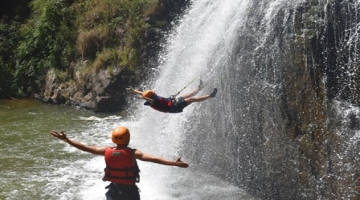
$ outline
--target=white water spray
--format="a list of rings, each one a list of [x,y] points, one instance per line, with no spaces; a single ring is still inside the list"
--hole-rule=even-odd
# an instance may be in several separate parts
[[[214,57],[221,57],[226,56],[227,51],[231,46],[232,41],[242,23],[241,15],[245,14],[248,1],[235,0],[217,1],[203,0],[201,1],[194,1],[191,8],[181,21],[179,25],[169,37],[165,53],[162,56],[162,64],[159,68],[159,75],[153,85],[146,85],[147,89],[154,89],[159,95],[166,96],[172,95],[199,75],[204,81],[205,87],[198,95],[210,93],[214,87],[218,87],[216,74],[213,74],[214,69],[218,67],[217,63],[211,63]],[[251,199],[242,190],[217,178],[191,167],[193,163],[184,156],[183,160],[189,162],[190,167],[186,169],[158,165],[151,163],[139,162],[141,173],[141,181],[138,185],[141,190],[141,199],[167,200],[174,199],[200,199]],[[123,124],[129,127],[132,135],[130,146],[151,154],[171,159],[175,159],[180,156],[179,152],[187,126],[187,120],[202,102],[193,104],[185,108],[183,113],[177,114],[167,114],[158,112],[144,106],[137,112],[141,113],[139,117],[130,122],[125,120],[116,124],[109,124],[105,121],[101,123],[101,127],[106,127],[108,134],[115,125]],[[101,197],[105,191],[97,189],[104,185],[94,181],[92,186],[86,185],[80,193],[84,198]],[[188,92],[198,86],[198,81],[193,82],[180,95]],[[99,159],[95,158],[90,163],[98,165],[98,171],[103,167]],[[133,103],[142,104],[141,100]],[[216,99],[210,99],[209,101],[216,101]]]

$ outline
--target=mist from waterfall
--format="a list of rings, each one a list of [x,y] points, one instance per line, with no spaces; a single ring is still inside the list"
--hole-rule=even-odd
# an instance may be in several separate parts
[[[188,134],[195,134],[199,126],[190,124],[189,119],[197,113],[207,113],[211,107],[215,107],[221,101],[222,91],[220,83],[221,78],[217,73],[222,64],[216,63],[227,57],[233,42],[236,38],[237,32],[243,21],[249,1],[228,0],[226,1],[194,1],[188,11],[179,22],[179,24],[168,37],[163,54],[160,55],[160,66],[155,71],[154,81],[150,82],[145,81],[141,86],[141,90],[152,89],[158,94],[165,97],[177,93],[180,89],[184,88],[179,95],[189,92],[197,87],[200,79],[204,82],[204,87],[197,95],[209,94],[215,86],[220,88],[219,96],[200,103],[194,103],[185,108],[181,114],[169,114],[161,113],[145,106],[140,108],[136,121],[136,127],[131,127],[133,132],[142,136],[134,136],[134,145],[141,147],[143,151],[166,157],[183,156],[183,160],[189,162],[190,168],[186,170],[169,168],[157,167],[144,163],[142,173],[158,168],[152,178],[144,178],[140,186],[143,190],[156,194],[165,192],[164,197],[160,196],[156,199],[172,199],[174,194],[179,193],[178,199],[253,199],[237,187],[229,185],[216,177],[197,168],[198,164],[185,156],[186,152],[182,143]],[[218,125],[210,123],[209,128]],[[190,82],[195,79],[195,81],[185,88]],[[155,180],[162,184],[154,184]],[[150,188],[144,185],[151,184]],[[194,146],[189,151],[198,147]],[[143,101],[137,101],[139,105]]]
[[[167,38],[163,53],[160,55],[159,66],[153,69],[154,77],[141,83],[140,89],[154,89],[159,95],[168,96],[174,94],[195,79],[180,95],[188,92],[197,87],[199,78],[204,81],[205,86],[198,95],[210,93],[215,86],[220,90],[216,97],[200,103],[194,103],[185,108],[183,113],[175,114],[160,113],[142,105],[143,101],[131,96],[133,103],[141,106],[121,123],[128,126],[132,135],[130,146],[155,155],[174,159],[180,156],[191,165],[188,169],[172,168],[139,162],[142,179],[139,185],[143,199],[200,199],[252,199],[257,197],[263,199],[315,199],[345,197],[353,200],[356,195],[359,158],[358,115],[356,107],[349,105],[356,100],[354,75],[349,74],[355,70],[357,53],[355,44],[357,40],[357,16],[355,11],[359,6],[358,0],[353,4],[347,1],[339,2],[325,2],[298,0],[274,0],[270,1],[260,0],[194,0],[190,7]],[[346,59],[346,48],[342,48],[342,44],[347,44],[351,57]],[[100,127],[113,127],[116,125],[103,122]],[[356,15],[344,19],[348,12]],[[335,25],[338,20],[349,22]],[[83,188],[84,194],[89,192],[89,188]],[[344,31],[349,37],[341,37]],[[92,191],[97,185],[90,187]],[[347,166],[345,171],[343,165]]]
[[[213,100],[191,106],[175,121],[183,123],[178,131],[185,130],[180,152],[198,168],[245,189],[252,194],[265,199],[292,198],[302,199],[344,197],[356,199],[360,182],[359,175],[359,123],[358,106],[351,105],[359,102],[358,87],[358,20],[359,1],[337,1],[317,2],[301,0],[286,1],[282,0],[267,1],[256,0],[252,1],[194,1],[192,7],[171,37],[167,52],[163,57],[165,64],[160,68],[161,74],[154,87],[162,92],[172,93],[168,90],[161,90],[166,84],[173,88],[180,88],[198,74],[205,80],[208,92],[211,87],[219,87],[218,96]],[[177,82],[179,76],[182,81]],[[344,165],[348,166],[344,172]]]

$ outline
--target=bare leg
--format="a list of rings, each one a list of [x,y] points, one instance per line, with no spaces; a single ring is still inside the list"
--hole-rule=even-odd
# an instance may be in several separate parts
[[[203,85],[203,83],[201,79],[200,78],[200,82],[198,88],[191,92],[183,95],[180,97],[183,97],[185,99],[189,98],[197,94],[201,89]]]
[[[188,105],[192,103],[193,102],[200,102],[205,100],[211,97],[210,95],[207,95],[203,96],[195,97],[185,98],[185,101]]]
[[[185,99],[189,98],[197,94],[200,90],[200,88],[198,88],[193,91],[189,93],[185,94],[180,97],[183,97]]]
[[[195,97],[185,98],[185,101],[188,105],[192,103],[193,102],[200,102],[206,100],[206,99],[215,97],[217,92],[217,88],[214,88],[213,92],[211,94],[203,96],[197,97]]]

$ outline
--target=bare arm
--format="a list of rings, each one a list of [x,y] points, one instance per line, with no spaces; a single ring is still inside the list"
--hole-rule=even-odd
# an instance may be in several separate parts
[[[141,151],[136,149],[135,152],[135,158],[144,161],[151,162],[160,164],[164,165],[175,166],[179,167],[186,168],[189,166],[188,163],[181,161],[181,157],[180,157],[176,160],[170,160],[158,157],[153,156],[149,154],[146,154],[142,152]]]
[[[79,142],[68,139],[66,135],[63,131],[59,133],[55,131],[51,131],[50,134],[57,138],[66,142],[72,146],[80,150],[91,153],[97,155],[104,155],[106,148],[107,147],[102,147],[88,146],[83,144]]]
[[[142,96],[143,94],[143,92],[133,89],[135,88],[129,87],[125,89],[129,92],[133,92],[134,93]]]
[[[141,95],[142,98],[151,103],[153,103],[153,100],[151,98],[145,97],[143,96],[143,92],[142,92],[138,90],[133,89],[135,88],[129,87],[125,89],[129,92],[132,92],[136,94]]]

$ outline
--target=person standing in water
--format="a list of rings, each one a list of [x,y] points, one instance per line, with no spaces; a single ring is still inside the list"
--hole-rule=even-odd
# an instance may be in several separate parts
[[[199,102],[215,97],[217,92],[217,88],[213,89],[212,93],[211,93],[207,95],[194,97],[201,89],[203,85],[202,81],[200,79],[200,83],[198,87],[193,91],[187,94],[183,95],[176,99],[175,98],[174,96],[167,98],[160,96],[157,95],[153,90],[149,90],[142,92],[131,87],[127,88],[126,88],[128,92],[132,92],[136,94],[141,95],[143,99],[147,100],[146,101],[143,105],[147,105],[156,110],[161,112],[170,113],[178,113],[182,112],[184,108],[194,102]]]
[[[102,180],[112,182],[105,188],[109,190],[105,194],[107,200],[140,200],[139,188],[135,185],[140,181],[139,171],[140,172],[137,164],[137,160],[156,163],[164,165],[175,166],[183,168],[189,167],[188,163],[181,161],[181,156],[175,160],[169,160],[164,158],[156,157],[152,155],[144,153],[137,149],[133,149],[128,147],[130,140],[130,131],[124,126],[119,126],[112,131],[111,139],[117,145],[114,147],[104,147],[88,146],[76,141],[69,139],[64,132],[51,131],[50,134],[55,137],[63,141],[80,150],[105,157],[106,168],[104,170],[105,174]]]

